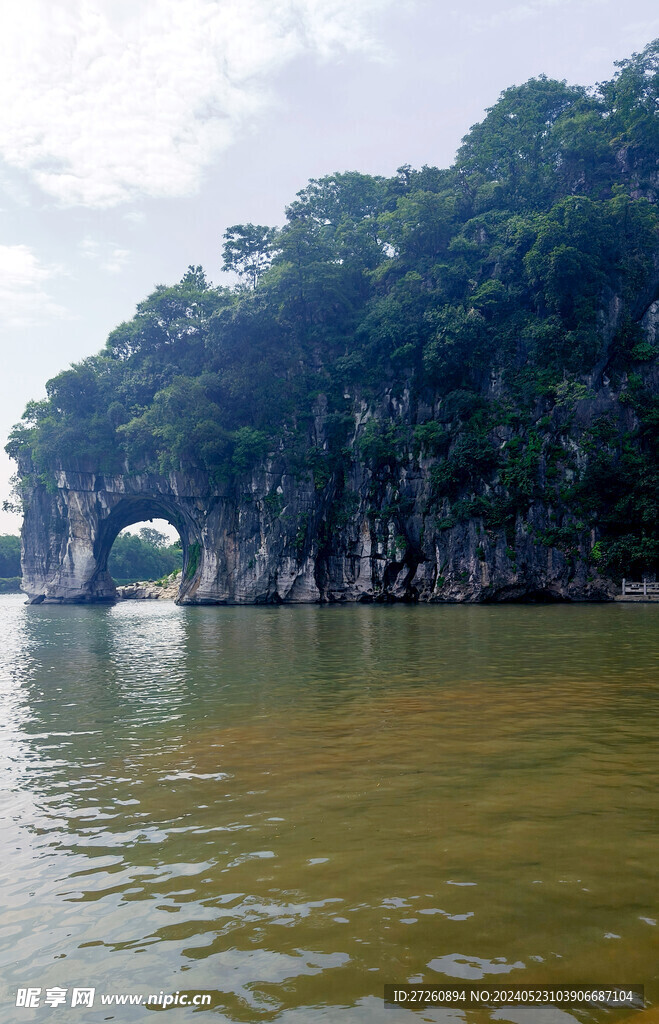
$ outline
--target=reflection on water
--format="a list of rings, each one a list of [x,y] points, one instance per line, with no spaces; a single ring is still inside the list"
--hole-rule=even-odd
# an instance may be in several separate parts
[[[0,758],[7,783],[3,797],[0,1021],[32,1020],[67,1011],[14,1009],[17,986],[94,985],[103,992],[213,991],[213,1020],[375,1024],[413,1019],[408,1012],[382,1009],[384,983],[462,979],[535,983],[645,983],[650,1002],[659,1001],[659,882],[656,869],[659,774],[655,735],[659,606],[179,608],[163,602],[92,608],[25,607],[20,598],[2,598],[2,723]],[[561,1011],[500,1011],[490,1016],[523,1024],[557,1024],[574,1019]],[[85,1020],[142,1021],[145,1010],[127,1007],[87,1010]],[[462,1011],[418,1011],[418,1020],[464,1020]],[[616,1014],[578,1012],[580,1019],[605,1020]],[[172,1019],[192,1019],[192,1010],[176,1009]]]

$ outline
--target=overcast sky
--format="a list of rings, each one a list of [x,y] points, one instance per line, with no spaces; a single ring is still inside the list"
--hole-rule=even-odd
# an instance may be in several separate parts
[[[211,280],[219,283],[222,232],[235,222],[282,223],[284,207],[309,178],[344,169],[392,175],[400,164],[449,166],[462,137],[506,87],[542,73],[572,83],[591,84],[613,76],[614,64],[659,35],[656,0],[370,0],[5,0],[0,7],[0,332],[1,339],[0,428],[2,444],[29,399],[44,397],[44,381],[71,363],[99,350],[112,327],[131,316],[137,303],[158,284],[179,281],[189,264],[202,264]],[[0,501],[8,495],[13,463],[0,456]],[[19,532],[20,519],[0,512],[0,532]]]

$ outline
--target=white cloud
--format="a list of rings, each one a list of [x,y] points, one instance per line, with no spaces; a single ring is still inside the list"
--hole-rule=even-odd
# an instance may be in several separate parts
[[[110,252],[100,267],[110,273],[119,273],[126,265],[130,260],[131,255],[129,250],[115,247]]]
[[[116,246],[114,243],[101,242],[87,235],[78,244],[78,250],[83,259],[89,260],[98,263],[101,269],[111,273],[119,273],[130,260],[131,256],[130,250]]]
[[[146,220],[146,214],[142,211],[129,211],[123,214],[123,220],[130,224],[133,228],[144,224]]]
[[[10,328],[30,327],[45,323],[50,318],[69,318],[69,312],[54,301],[44,287],[44,283],[63,272],[59,266],[42,264],[29,247],[25,245],[0,245],[0,324]]]
[[[205,166],[233,141],[244,125],[265,111],[271,99],[269,83],[276,72],[298,56],[309,52],[325,59],[340,52],[375,49],[368,35],[369,18],[393,4],[393,0],[59,0],[23,0],[2,5],[0,22],[0,153],[9,165],[24,171],[45,191],[65,205],[107,207],[142,196],[169,197],[190,194],[198,187]]]
[[[555,9],[569,7],[573,12],[576,7],[592,7],[604,5],[609,0],[528,0],[528,2],[515,3],[511,6],[498,9],[491,9],[482,14],[476,13],[464,7],[453,11],[453,15],[459,22],[473,31],[479,32],[492,30],[500,26],[513,25],[536,20],[544,16],[549,12]]]
[[[625,26],[623,30],[625,35],[639,40],[638,48],[643,49],[647,41],[655,39],[659,33],[659,18],[655,17],[651,19],[643,21],[635,21]]]
[[[99,256],[100,244],[98,241],[90,237],[85,237],[78,245],[78,247],[80,254],[84,259],[97,260]]]

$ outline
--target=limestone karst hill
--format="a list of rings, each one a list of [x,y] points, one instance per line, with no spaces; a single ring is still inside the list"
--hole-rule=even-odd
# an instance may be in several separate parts
[[[201,267],[190,267],[178,285],[158,287],[110,337],[104,350],[50,380],[45,402],[31,402],[7,449],[18,462],[24,518],[23,583],[32,600],[102,600],[115,595],[106,560],[119,529],[152,516],[165,516],[181,533],[185,564],[180,600],[198,602],[409,600],[599,599],[612,595],[616,578],[655,572],[659,566],[659,393],[658,42],[620,64],[614,79],[589,90],[542,78],[508,90],[466,137],[451,169],[401,167],[391,179],[349,172],[311,181],[288,208],[284,228],[236,224],[225,233],[224,262],[244,283],[232,289],[211,287]]]

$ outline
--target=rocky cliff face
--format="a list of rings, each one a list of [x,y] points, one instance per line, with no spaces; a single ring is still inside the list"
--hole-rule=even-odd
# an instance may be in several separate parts
[[[107,476],[59,470],[55,492],[39,484],[30,488],[23,534],[23,586],[32,601],[86,602],[114,600],[116,591],[106,565],[113,541],[123,527],[154,517],[167,519],[178,529],[183,543],[184,569],[179,601],[183,603],[243,603],[368,601],[372,600],[471,601],[525,599],[603,599],[612,595],[611,585],[594,575],[587,556],[596,538],[588,532],[579,538],[578,549],[569,553],[538,540],[552,523],[552,508],[538,502],[509,529],[488,529],[477,517],[451,526],[438,520],[437,510],[428,511],[429,485],[427,466],[413,461],[382,480],[356,462],[338,487],[334,480],[318,491],[312,478],[297,480],[274,462],[252,477],[249,492],[223,493],[198,474]]]
[[[44,485],[28,465],[21,466],[26,510],[22,539],[23,587],[32,602],[87,602],[115,600],[116,588],[107,570],[108,556],[117,534],[128,525],[152,518],[165,518],[179,530],[185,556],[179,603],[237,603],[403,601],[607,600],[615,593],[612,581],[600,577],[590,556],[599,536],[571,517],[556,499],[556,473],[568,485],[584,469],[593,451],[587,428],[605,417],[622,435],[638,426],[632,408],[620,398],[626,383],[624,376],[615,390],[600,367],[587,387],[550,411],[554,429],[559,422],[563,460],[556,469],[556,450],[542,446],[535,460],[536,496],[501,526],[484,515],[455,514],[455,506],[433,493],[432,462],[416,452],[375,469],[356,453],[368,422],[425,422],[440,414],[434,406],[413,405],[409,392],[386,392],[378,408],[356,402],[349,450],[356,454],[326,480],[307,472],[293,476],[283,460],[270,459],[247,480],[221,488],[199,473],[101,475],[62,468]],[[325,408],[322,395],[314,409],[313,440],[318,452],[327,446]],[[486,498],[495,504],[507,491],[496,471],[484,485]],[[643,321],[647,337],[656,344],[659,304],[650,306]],[[500,426],[489,439],[501,452],[514,440],[513,428]],[[656,359],[645,368],[645,385],[659,391],[659,369]],[[495,398],[500,385],[494,375],[486,386]],[[553,488],[545,487],[553,472]]]
[[[184,574],[178,601],[185,603],[247,603],[369,601],[373,600],[474,601],[534,598],[579,600],[608,598],[611,586],[593,575],[586,558],[593,538],[583,536],[577,557],[539,543],[533,535],[548,526],[548,509],[538,504],[527,518],[516,523],[512,548],[504,530],[489,531],[476,519],[438,530],[434,517],[424,514],[428,482],[421,465],[403,469],[399,477],[382,485],[375,497],[372,477],[358,465],[348,480],[350,499],[338,517],[330,486],[319,494],[312,482],[295,480],[272,465],[253,478],[251,493],[239,499],[212,489],[206,481],[194,476],[98,477],[92,474],[59,472],[57,493],[51,495],[40,485],[33,489],[23,532],[23,587],[33,602],[89,602],[114,600],[117,590],[106,569],[109,552],[119,529],[150,516],[166,518],[179,529],[184,549]],[[325,528],[332,521],[331,536]]]

